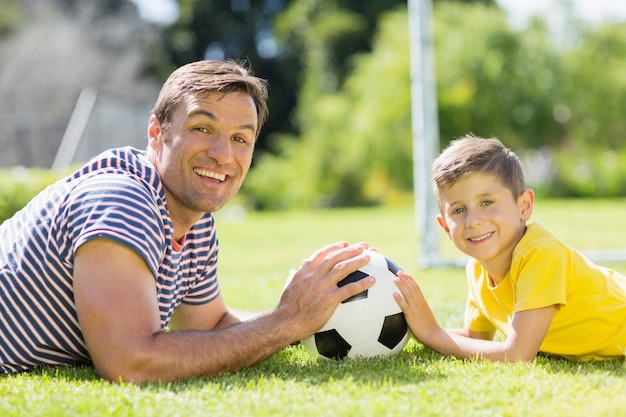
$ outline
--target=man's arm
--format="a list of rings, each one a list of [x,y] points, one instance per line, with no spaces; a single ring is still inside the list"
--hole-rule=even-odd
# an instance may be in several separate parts
[[[76,253],[74,269],[74,294],[79,322],[89,351],[97,371],[103,378],[113,381],[137,382],[142,381],[172,381],[200,375],[215,375],[249,366],[260,361],[293,342],[309,336],[324,324],[341,301],[372,286],[374,281],[365,279],[340,288],[336,285],[342,278],[366,264],[369,258],[363,252],[363,246],[349,246],[344,243],[333,244],[321,249],[305,260],[283,293],[276,309],[235,325],[220,298],[203,309],[203,317],[183,310],[182,322],[186,328],[199,328],[204,330],[161,331],[159,312],[154,279],[144,260],[133,250],[110,239],[97,238],[81,246]],[[217,330],[207,330],[225,324],[230,326]]]
[[[209,303],[201,305],[189,305],[181,304],[175,311],[170,321],[169,326],[169,330],[208,330],[226,328],[244,321],[247,321],[262,314],[261,312],[256,312],[231,309],[226,307],[221,295]],[[218,318],[218,320],[210,319],[206,318]]]

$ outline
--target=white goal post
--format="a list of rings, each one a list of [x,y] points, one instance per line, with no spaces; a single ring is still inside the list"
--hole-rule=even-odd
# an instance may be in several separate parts
[[[439,242],[440,232],[435,224],[436,206],[430,183],[430,167],[439,150],[439,137],[435,71],[433,47],[432,12],[431,0],[408,0],[408,8],[410,47],[411,101],[414,195],[416,229],[420,243],[417,249],[417,264],[423,268],[442,266],[446,264],[440,255]]]

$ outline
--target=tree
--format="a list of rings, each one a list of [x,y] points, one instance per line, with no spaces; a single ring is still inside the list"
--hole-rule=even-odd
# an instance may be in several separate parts
[[[21,10],[18,4],[17,0],[0,0],[0,7],[2,10],[2,14],[0,14],[0,39],[4,36],[8,35],[19,23],[22,19],[22,15]]]
[[[309,76],[310,84],[308,92],[311,96],[306,100],[306,86],[302,89],[299,111],[303,120],[301,136],[297,140],[288,136],[280,138],[277,155],[262,155],[252,176],[248,178],[245,190],[257,207],[274,209],[298,206],[338,206],[372,204],[380,201],[393,191],[394,180],[389,175],[400,175],[410,183],[410,104],[407,15],[405,10],[383,14],[378,34],[374,39],[372,53],[354,57],[354,71],[349,73],[341,86],[330,86],[325,90],[315,79],[315,74],[323,74],[324,65],[317,64]],[[325,24],[336,30],[328,32],[336,34],[338,28],[350,28],[351,15],[344,15],[345,23]],[[313,44],[318,44],[314,30],[310,34]]]
[[[282,137],[275,155],[262,155],[244,188],[257,207],[276,208],[299,206],[336,206],[374,204],[388,201],[398,193],[412,191],[411,131],[408,20],[406,9],[402,7],[396,11],[385,13],[379,22],[371,51],[351,58],[352,69],[341,83],[325,88],[322,82],[325,69],[333,67],[320,39],[326,39],[312,28],[306,28],[311,39],[308,46],[311,63],[306,69],[308,80],[301,91],[298,112],[302,130],[298,138]],[[562,53],[551,43],[545,24],[538,20],[522,32],[516,32],[509,28],[501,9],[477,4],[439,2],[434,9],[435,51],[440,128],[442,147],[455,138],[470,132],[483,136],[497,136],[515,150],[560,145],[569,132],[554,111],[562,104],[563,80],[568,78],[562,62]],[[335,29],[327,32],[336,34],[355,25],[350,14],[336,14],[345,18],[341,21],[320,23],[321,27]],[[615,68],[619,67],[619,49],[611,49],[617,55]]]
[[[624,149],[626,130],[626,122],[624,115],[626,104],[626,23],[613,23],[590,29],[581,38],[576,47],[567,51],[563,60],[567,76],[564,80],[563,94],[560,98],[561,122],[567,127],[569,143],[575,144],[580,153],[601,145],[608,150]]]
[[[553,109],[559,93],[562,74],[560,54],[550,40],[550,35],[544,21],[538,20],[521,32],[510,30],[502,10],[478,5],[466,6],[441,3],[437,8],[435,23],[435,46],[440,132],[442,147],[451,140],[470,132],[483,136],[498,136],[515,149],[557,144],[563,137],[562,127],[553,119]]]

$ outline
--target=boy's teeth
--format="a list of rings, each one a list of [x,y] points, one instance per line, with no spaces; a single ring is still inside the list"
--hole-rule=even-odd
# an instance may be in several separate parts
[[[485,239],[490,236],[490,233],[488,233],[481,236],[473,238],[470,238],[471,241],[474,242],[480,241]]]

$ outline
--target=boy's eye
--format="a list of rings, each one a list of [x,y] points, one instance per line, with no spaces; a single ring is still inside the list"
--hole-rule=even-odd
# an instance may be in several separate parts
[[[456,208],[452,210],[452,214],[459,214],[465,212],[465,208],[461,207],[457,208]]]
[[[484,206],[488,206],[493,204],[493,201],[491,200],[486,200],[482,202],[483,207]]]
[[[203,127],[198,127],[194,129],[202,133],[207,133],[210,131],[207,128]]]

